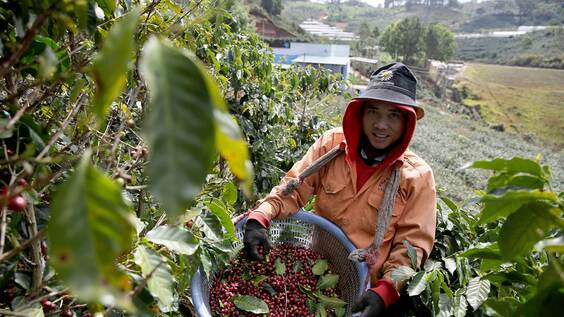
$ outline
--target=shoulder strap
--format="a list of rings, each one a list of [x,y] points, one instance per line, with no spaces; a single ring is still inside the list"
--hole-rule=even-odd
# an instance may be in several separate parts
[[[312,163],[312,164],[299,174],[299,176],[295,179],[290,180],[283,189],[282,194],[287,195],[294,191],[298,186],[298,185],[302,183],[305,178],[316,172],[332,160],[345,152],[345,149],[338,145]]]
[[[400,168],[394,167],[387,183],[382,201],[378,212],[374,240],[370,246],[366,248],[353,250],[348,257],[351,260],[357,262],[366,262],[370,266],[376,264],[379,256],[379,250],[388,227],[388,225],[392,215],[397,193],[400,186],[401,173]],[[369,275],[366,282],[369,280]]]

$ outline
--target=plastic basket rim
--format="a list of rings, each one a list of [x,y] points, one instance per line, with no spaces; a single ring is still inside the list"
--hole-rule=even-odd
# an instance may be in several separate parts
[[[320,227],[335,236],[344,246],[349,253],[356,249],[354,245],[346,235],[342,229],[327,219],[323,217],[306,211],[302,208],[296,213],[285,219],[299,220],[316,225]],[[192,299],[197,316],[202,317],[212,317],[211,312],[209,311],[204,303],[203,295],[201,291],[206,276],[201,265],[191,279],[191,283]],[[368,273],[368,269],[366,263],[354,263],[359,273],[359,281],[358,290],[364,290],[364,281]],[[236,224],[237,229],[241,229],[248,219],[245,216],[240,222]]]

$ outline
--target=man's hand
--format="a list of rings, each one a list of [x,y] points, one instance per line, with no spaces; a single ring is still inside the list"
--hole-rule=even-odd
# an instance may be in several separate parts
[[[266,228],[261,225],[257,220],[249,219],[246,224],[245,232],[244,237],[244,246],[245,252],[248,258],[252,260],[261,260],[265,257],[258,252],[257,246],[262,246],[264,251],[265,256],[269,252],[271,248],[271,244],[268,237],[268,233]]]
[[[385,304],[381,297],[375,292],[368,290],[364,294],[360,300],[353,305],[352,310],[353,313],[358,313],[358,312],[362,313],[359,317],[379,317],[384,315],[385,308]]]

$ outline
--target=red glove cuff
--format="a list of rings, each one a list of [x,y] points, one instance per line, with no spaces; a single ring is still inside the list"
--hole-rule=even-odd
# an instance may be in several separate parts
[[[270,227],[270,220],[260,212],[255,212],[251,211],[248,217],[249,221],[251,219],[258,221],[263,227],[268,228]]]
[[[384,302],[386,307],[396,302],[400,297],[399,293],[390,281],[385,279],[381,279],[376,282],[374,287],[369,289],[377,294],[381,297]]]

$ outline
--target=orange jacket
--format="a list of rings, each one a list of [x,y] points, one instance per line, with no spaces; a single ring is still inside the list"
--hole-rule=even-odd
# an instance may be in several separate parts
[[[392,165],[399,166],[401,174],[400,186],[389,225],[380,249],[380,256],[376,265],[370,268],[372,286],[381,277],[391,280],[392,269],[402,265],[411,266],[403,240],[409,241],[416,251],[419,265],[429,256],[433,245],[436,225],[436,209],[435,186],[432,170],[424,161],[411,151],[403,149],[389,165],[375,170],[361,188],[357,190],[357,166],[354,162],[355,155],[350,153],[351,143],[341,128],[337,128],[324,133],[310,148],[304,157],[294,165],[282,180],[280,185],[274,188],[268,196],[258,202],[250,217],[268,226],[271,219],[288,217],[306,204],[312,195],[316,195],[315,206],[315,213],[328,219],[340,227],[358,248],[366,248],[374,241],[377,215],[387,182],[392,170]],[[285,184],[296,177],[315,160],[337,146],[345,146],[347,155],[338,156],[317,172],[306,178],[291,195],[284,196],[281,191]],[[345,116],[343,127],[357,130],[361,128]],[[347,112],[360,110],[362,104],[355,104],[353,108],[349,105]],[[410,134],[404,142],[406,148],[411,138]]]

